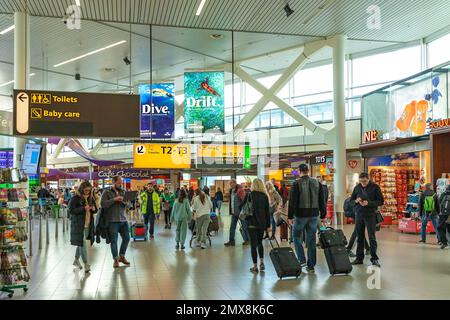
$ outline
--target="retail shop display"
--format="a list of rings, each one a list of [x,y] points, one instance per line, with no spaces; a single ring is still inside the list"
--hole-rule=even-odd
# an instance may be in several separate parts
[[[380,210],[384,218],[384,224],[389,226],[397,215],[397,201],[395,197],[397,190],[396,175],[395,170],[391,169],[371,169],[370,173],[372,180],[380,186],[383,196],[384,200],[384,204]],[[401,191],[403,188],[400,184]]]
[[[405,233],[413,233],[417,234],[420,233],[422,224],[421,218],[419,215],[419,207],[420,193],[411,193],[413,194],[408,194],[406,206],[404,212],[403,210],[404,217],[399,220],[399,231]],[[428,221],[426,231],[427,233],[431,233],[435,232],[435,231],[431,222],[432,221]]]
[[[2,169],[0,172],[0,179],[3,184],[0,190],[0,286],[0,291],[8,293],[8,297],[12,297],[15,289],[22,289],[26,292],[28,289],[26,283],[31,279],[27,269],[28,265],[23,243],[28,240],[27,230],[28,210],[28,181],[22,170],[12,169]]]

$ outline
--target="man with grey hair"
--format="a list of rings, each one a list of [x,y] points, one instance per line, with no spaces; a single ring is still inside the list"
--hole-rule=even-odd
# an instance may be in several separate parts
[[[236,228],[239,220],[241,225],[241,234],[244,241],[243,245],[249,245],[249,238],[246,221],[238,219],[240,212],[239,208],[241,204],[245,199],[246,193],[244,189],[241,185],[237,184],[236,180],[232,179],[230,182],[230,203],[229,207],[231,218],[229,242],[225,243],[225,246],[235,246],[235,238]]]

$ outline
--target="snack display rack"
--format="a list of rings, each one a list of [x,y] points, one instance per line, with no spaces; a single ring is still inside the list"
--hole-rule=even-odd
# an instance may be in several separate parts
[[[28,197],[29,187],[27,177],[22,170],[15,169],[2,169],[0,172],[0,267],[0,292],[6,292],[11,299],[16,289],[23,289],[24,293],[28,291],[27,283],[31,279],[27,269],[28,263],[24,244],[28,239],[27,231],[28,211]]]
[[[369,172],[373,181],[380,185],[385,201],[384,205],[380,210],[384,217],[385,218],[384,225],[390,225],[394,223],[398,223],[404,216],[407,207],[409,203],[408,199],[408,195],[414,193],[414,186],[419,177],[419,170],[379,168],[380,169],[373,169]]]

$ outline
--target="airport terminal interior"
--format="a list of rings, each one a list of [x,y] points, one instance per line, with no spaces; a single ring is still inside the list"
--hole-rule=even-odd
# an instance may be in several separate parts
[[[0,300],[341,300],[448,299],[450,271],[450,0],[421,1],[309,0],[19,0],[1,0],[0,13]]]

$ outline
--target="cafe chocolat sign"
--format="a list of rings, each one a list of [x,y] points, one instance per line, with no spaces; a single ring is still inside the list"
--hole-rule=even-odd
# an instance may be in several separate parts
[[[91,93],[21,90],[14,90],[14,134],[21,136],[57,137],[116,138],[140,138],[140,124],[139,95],[133,95]]]
[[[97,173],[98,177],[98,179],[108,179],[113,177],[114,176],[121,176],[122,178],[135,179],[151,179],[152,176],[150,171],[149,170],[127,169],[111,169],[109,170],[104,170],[100,171]]]

